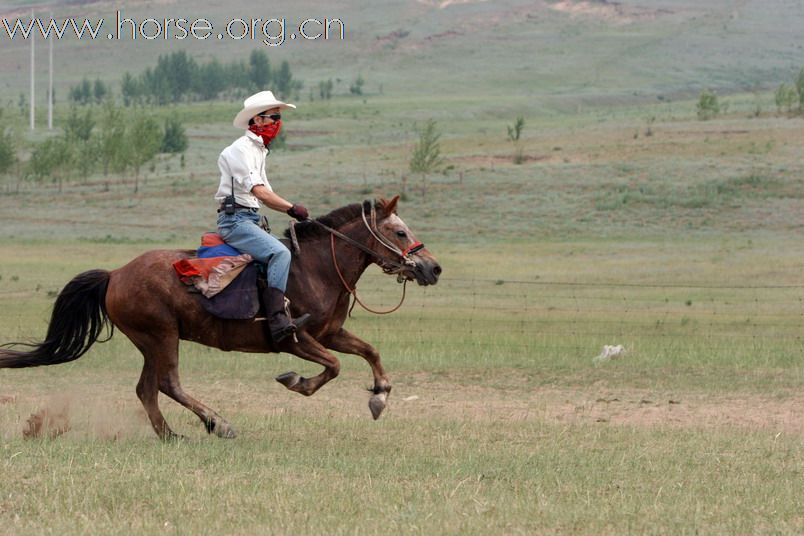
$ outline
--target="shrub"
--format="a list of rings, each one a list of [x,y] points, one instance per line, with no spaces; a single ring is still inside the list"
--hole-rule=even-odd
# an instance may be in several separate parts
[[[717,96],[713,91],[707,89],[701,92],[697,106],[697,115],[700,120],[705,120],[712,119],[720,113],[720,107]]]
[[[363,95],[363,86],[365,81],[361,75],[358,76],[354,83],[350,87],[350,93],[354,95]]]
[[[783,83],[778,88],[775,93],[775,102],[778,112],[786,111],[791,112],[794,106],[799,100],[799,96],[796,87]]]
[[[508,140],[514,142],[518,141],[520,139],[521,133],[524,127],[525,122],[523,116],[517,116],[514,126],[507,126],[508,136]]]
[[[0,131],[0,174],[7,173],[16,162],[16,153],[14,139],[12,133],[4,127]],[[2,121],[3,109],[0,108],[0,121]]]
[[[436,129],[436,122],[430,118],[424,128],[419,131],[419,139],[411,157],[409,166],[411,172],[426,174],[437,170],[443,163],[443,159],[440,155],[440,145],[439,141],[440,135]]]
[[[165,120],[164,133],[160,149],[161,153],[182,153],[187,149],[188,141],[183,124],[176,117],[170,116]]]

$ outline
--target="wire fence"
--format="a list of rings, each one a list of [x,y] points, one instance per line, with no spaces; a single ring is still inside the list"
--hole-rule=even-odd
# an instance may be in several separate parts
[[[355,307],[352,322],[358,323],[361,331],[371,330],[384,340],[403,341],[407,344],[437,345],[441,342],[454,346],[478,348],[499,346],[526,351],[546,348],[584,348],[607,341],[611,342],[641,340],[664,344],[683,343],[692,339],[720,344],[726,341],[772,341],[804,352],[804,285],[776,284],[718,284],[609,281],[599,282],[520,280],[464,278],[442,278],[435,287],[408,286],[406,302],[398,313],[388,316],[376,316]],[[358,285],[361,299],[377,309],[389,309],[398,303],[402,289],[390,277],[368,271]],[[42,285],[23,288],[22,282],[1,281],[0,300],[54,299],[60,289]]]
[[[562,348],[587,351],[596,345],[623,342],[666,345],[695,343],[721,346],[732,343],[771,342],[777,346],[804,353],[804,285],[772,284],[729,284],[547,281],[538,281],[444,278],[436,286],[408,290],[408,299],[397,321],[391,327],[380,327],[380,320],[370,320],[369,314],[355,309],[355,316],[365,324],[376,325],[377,336],[390,337],[399,332],[409,337],[413,332],[420,341],[446,340],[450,345],[530,350]],[[361,299],[379,308],[396,303],[399,291],[380,275],[367,275],[361,282]]]

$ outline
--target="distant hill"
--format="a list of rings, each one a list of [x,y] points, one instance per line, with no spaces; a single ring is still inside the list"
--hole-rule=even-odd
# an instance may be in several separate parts
[[[223,61],[244,58],[255,48],[267,50],[274,65],[287,59],[308,88],[325,79],[341,80],[335,90],[347,91],[350,82],[360,75],[366,80],[365,91],[425,100],[430,95],[547,96],[569,102],[639,96],[650,97],[696,92],[707,86],[724,91],[775,87],[804,65],[804,4],[801,0],[693,1],[682,0],[558,1],[398,0],[270,3],[165,0],[123,2],[122,16],[140,22],[146,19],[208,19],[213,27],[207,40],[167,38],[107,39],[115,29],[117,4],[110,2],[37,2],[36,16],[47,17],[50,9],[60,25],[66,17],[105,19],[97,40],[79,39],[70,34],[56,43],[57,97],[66,98],[68,88],[84,77],[100,78],[116,86],[125,70],[134,73],[154,64],[159,54],[184,49],[202,62],[214,57]],[[11,40],[0,23],[0,103],[13,101],[28,88],[29,45],[19,35]],[[261,42],[260,21],[255,25],[257,39],[216,39],[228,22],[234,18],[286,18],[284,44],[270,48]],[[329,40],[290,39],[301,21],[310,18],[322,21],[326,17],[343,21],[344,39],[339,40],[337,23]],[[11,27],[17,17],[30,18],[30,2],[0,1],[0,14]],[[37,73],[44,82],[47,68],[46,45],[38,38]],[[313,36],[324,28],[313,20],[304,28]],[[145,34],[157,35],[155,22],[144,26]],[[45,84],[38,84],[37,98],[44,102]],[[273,22],[267,29],[278,37],[280,25]],[[230,28],[237,35],[244,29],[238,22]]]

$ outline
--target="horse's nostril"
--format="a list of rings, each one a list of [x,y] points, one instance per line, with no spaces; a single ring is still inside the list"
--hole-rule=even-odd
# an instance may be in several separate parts
[[[433,271],[434,275],[439,276],[442,272],[442,268],[439,266],[441,265],[436,265],[433,269]]]

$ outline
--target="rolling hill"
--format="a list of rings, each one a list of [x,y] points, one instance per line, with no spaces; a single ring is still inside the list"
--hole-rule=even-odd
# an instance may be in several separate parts
[[[97,39],[77,38],[69,33],[56,43],[56,93],[62,95],[83,76],[118,83],[124,71],[138,72],[154,63],[159,55],[183,49],[202,62],[214,57],[226,62],[247,57],[252,49],[265,49],[275,64],[287,59],[308,88],[329,78],[340,81],[335,90],[345,91],[358,74],[365,78],[367,92],[426,99],[431,95],[518,96],[528,100],[539,96],[542,105],[560,107],[592,102],[695,93],[708,86],[724,92],[776,87],[804,65],[804,3],[800,0],[690,2],[662,0],[622,1],[481,1],[385,0],[369,3],[347,0],[327,4],[312,1],[282,2],[256,8],[252,2],[236,0],[226,3],[178,1],[125,2],[122,6],[108,2],[54,2],[36,5],[37,17],[47,17],[51,9],[59,25],[68,17],[105,21]],[[29,46],[18,34],[12,40],[0,26],[0,95],[10,101],[28,89]],[[176,19],[207,19],[214,28],[208,39],[177,39],[176,27],[166,40],[154,22],[145,24],[144,33],[156,39],[107,38],[116,27],[116,10],[133,21]],[[243,20],[285,18],[284,42],[272,48],[263,44],[258,21],[254,39],[215,38],[236,17]],[[323,22],[325,18],[342,20],[344,39],[339,38],[337,23],[329,39],[291,39],[301,21],[310,18]],[[26,23],[30,17],[30,3],[0,1],[0,13],[11,28],[18,16]],[[36,69],[43,82],[47,67],[46,48],[40,38]],[[324,26],[314,21],[306,25],[307,35],[316,35]],[[279,23],[266,27],[271,36],[281,36]],[[243,32],[243,25],[236,21],[230,29],[236,37]],[[41,83],[37,98],[44,102],[44,87]]]

